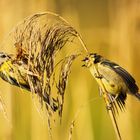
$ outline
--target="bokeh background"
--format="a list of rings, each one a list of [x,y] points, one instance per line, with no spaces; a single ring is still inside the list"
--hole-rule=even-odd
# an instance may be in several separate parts
[[[97,52],[110,59],[115,61],[132,73],[140,88],[140,20],[140,0],[0,0],[0,42],[3,42],[8,34],[15,25],[24,18],[32,14],[47,11],[51,11],[59,14],[62,16],[73,26],[80,32],[88,48],[92,52]],[[76,122],[73,128],[72,139],[75,140],[101,140],[105,139],[110,140],[115,140],[116,138],[110,119],[107,113],[103,99],[98,94],[98,87],[95,81],[87,69],[81,68],[81,62],[79,61],[74,63],[65,96],[65,100],[62,123],[61,126],[58,120],[53,126],[52,134],[54,140],[68,140],[70,126],[73,120]],[[50,139],[47,124],[47,119],[41,117],[36,108],[29,92],[23,92],[18,88],[10,85],[0,79],[0,95],[2,96],[6,106],[8,116],[10,119],[10,123],[4,118],[3,113],[0,113],[0,140],[46,140]],[[124,140],[140,140],[140,102],[131,96],[128,96],[126,107],[126,111],[119,114],[117,118],[119,126],[123,139]],[[0,50],[9,50],[12,48],[5,48],[2,44]]]

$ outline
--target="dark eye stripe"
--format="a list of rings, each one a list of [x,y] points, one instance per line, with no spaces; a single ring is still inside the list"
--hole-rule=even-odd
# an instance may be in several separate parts
[[[5,58],[7,56],[4,54],[0,56],[2,57],[0,58]]]
[[[83,61],[90,60],[88,59],[90,58],[86,57],[81,61]]]

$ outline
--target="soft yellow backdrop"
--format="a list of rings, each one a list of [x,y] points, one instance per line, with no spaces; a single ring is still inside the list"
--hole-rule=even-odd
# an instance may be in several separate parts
[[[0,33],[1,51],[9,50],[12,48],[5,48],[3,44],[6,43],[5,38],[13,27],[24,18],[32,14],[40,12],[49,11],[56,12],[65,18],[73,26],[80,32],[87,46],[91,52],[98,52],[106,57],[115,61],[132,73],[136,80],[138,85],[140,85],[140,11],[140,4],[139,0],[0,0]],[[61,126],[58,120],[53,127],[52,135],[54,140],[68,140],[70,126],[72,121],[75,120],[72,137],[73,140],[115,140],[116,137],[109,117],[107,113],[103,99],[98,94],[98,87],[88,70],[81,68],[81,63],[80,60],[74,63],[65,96],[65,100],[62,123]],[[47,119],[40,118],[40,113],[38,113],[34,103],[29,92],[22,91],[18,88],[12,86],[0,79],[0,94],[3,98],[7,109],[7,114],[10,119],[10,123],[4,118],[3,113],[0,113],[0,140],[49,140],[49,134],[47,124]],[[120,114],[117,118],[123,139],[126,140],[140,140],[140,102],[132,97],[128,96],[126,107],[126,111]]]

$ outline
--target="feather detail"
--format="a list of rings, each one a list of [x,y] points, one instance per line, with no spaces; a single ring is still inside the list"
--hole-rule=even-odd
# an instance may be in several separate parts
[[[115,71],[123,80],[129,89],[131,93],[135,95],[138,91],[138,87],[135,82],[135,79],[124,69],[117,64],[108,60],[105,60],[100,63],[109,67]]]

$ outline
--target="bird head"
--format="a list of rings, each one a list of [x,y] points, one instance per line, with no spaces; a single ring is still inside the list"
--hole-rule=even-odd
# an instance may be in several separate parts
[[[81,66],[85,67],[83,66],[88,67],[89,67],[94,63],[95,64],[100,62],[102,58],[102,56],[97,54],[98,53],[91,53],[87,55],[82,61],[86,62],[85,63],[85,64]]]
[[[11,57],[7,54],[3,52],[0,52],[0,65],[4,62],[10,59]]]

